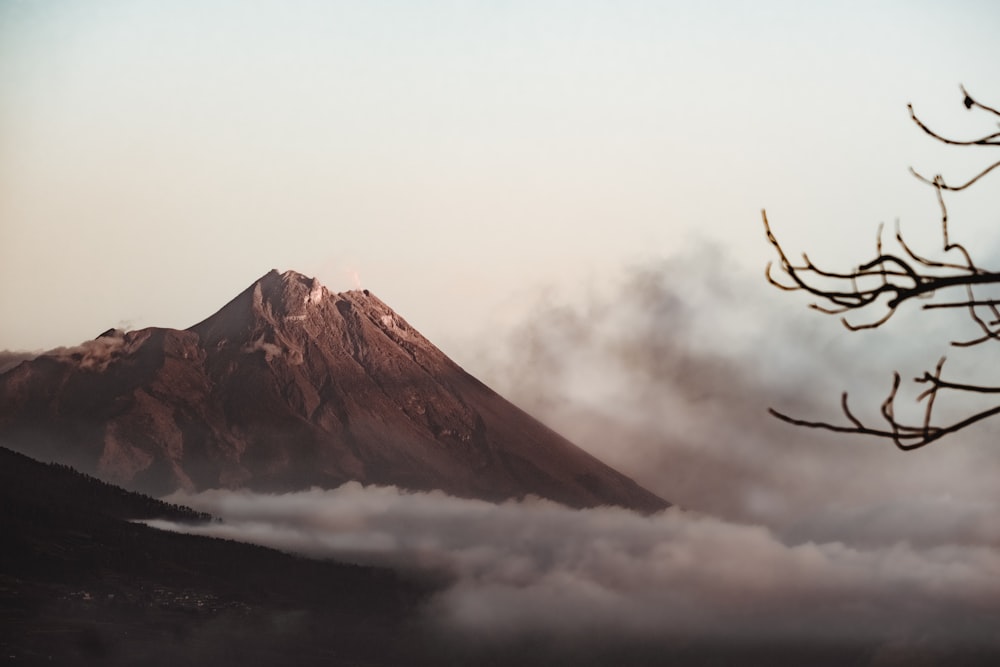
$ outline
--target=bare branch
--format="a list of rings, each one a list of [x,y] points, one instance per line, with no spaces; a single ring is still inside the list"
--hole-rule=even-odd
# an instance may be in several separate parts
[[[981,300],[954,302],[925,304],[921,307],[926,310],[935,309],[962,308],[985,306],[995,306],[1000,304],[1000,300],[991,299],[987,300]]]
[[[967,260],[967,265],[936,261],[917,255],[903,240],[900,245],[910,260],[893,254],[880,254],[848,273],[819,268],[805,254],[801,265],[792,264],[771,229],[766,210],[762,210],[762,218],[767,238],[778,254],[780,268],[790,282],[781,282],[773,276],[773,263],[767,264],[766,277],[771,284],[785,291],[804,291],[818,298],[810,307],[828,314],[840,314],[850,311],[857,311],[881,302],[887,311],[873,320],[863,323],[853,323],[845,319],[844,324],[850,330],[877,328],[886,322],[903,303],[911,299],[934,294],[947,289],[987,284],[1000,284],[1000,272],[985,271],[977,267],[961,246],[951,243],[947,248],[960,251]],[[861,281],[875,279],[878,285],[866,288],[860,287]],[[881,240],[876,245],[876,251],[880,250]],[[902,240],[902,234],[897,233],[896,238]]]
[[[1000,298],[977,298],[974,288],[1000,283],[1000,272],[983,269],[976,264],[965,246],[951,240],[948,211],[943,193],[963,191],[1000,167],[998,160],[960,185],[949,185],[941,174],[929,178],[910,168],[916,178],[934,188],[940,211],[941,253],[958,253],[958,259],[935,258],[917,252],[905,240],[897,220],[894,238],[903,254],[895,254],[884,247],[882,224],[877,231],[874,258],[847,272],[818,267],[805,253],[801,264],[793,264],[773,233],[765,211],[762,215],[766,237],[779,256],[779,268],[786,280],[775,278],[769,262],[766,274],[769,282],[785,291],[804,291],[816,299],[809,307],[827,314],[843,315],[862,310],[885,309],[873,318],[859,323],[840,317],[844,326],[853,331],[878,328],[890,319],[900,306],[915,298],[929,299],[954,288],[964,289],[964,298],[922,304],[923,310],[964,308],[982,335],[969,340],[950,342],[954,347],[970,347],[992,340],[1000,340]],[[873,426],[858,417],[849,407],[847,391],[841,395],[841,410],[847,423],[842,424],[796,418],[773,409],[768,411],[778,419],[797,426],[871,436],[890,440],[901,450],[917,449],[1000,413],[1000,405],[979,411],[945,426],[934,426],[934,414],[939,393],[944,391],[962,394],[1000,394],[1000,387],[942,380],[945,358],[941,357],[933,371],[926,371],[913,381],[927,386],[917,397],[917,402],[926,401],[920,423],[912,424],[901,421],[896,417],[896,402],[901,383],[900,373],[894,373],[891,388],[878,409],[883,423]],[[972,139],[962,140],[946,137],[928,127],[917,115],[911,105],[907,105],[912,120],[923,132],[942,143],[955,146],[1000,146],[1000,132],[994,132]],[[962,86],[963,104],[969,110],[975,109],[1000,117],[1000,110],[983,104],[974,99]]]
[[[1000,111],[991,107],[982,104],[972,98],[963,85],[960,85],[960,89],[964,97],[963,103],[966,108],[970,110],[974,107],[976,107],[1000,117]]]
[[[995,132],[976,139],[966,140],[956,140],[947,138],[933,131],[918,118],[910,103],[907,107],[909,111],[911,119],[926,133],[941,142],[946,144],[963,146],[978,145],[1000,145],[1000,132]],[[966,94],[966,100],[971,100]]]
[[[1000,387],[980,386],[949,382],[939,379],[945,361],[942,357],[933,373],[927,372],[915,382],[930,383],[931,387],[920,395],[917,400],[928,399],[921,425],[912,425],[901,422],[895,417],[895,402],[901,382],[899,374],[894,374],[892,386],[880,409],[880,413],[885,423],[882,427],[867,425],[852,412],[848,403],[848,392],[843,392],[841,400],[841,409],[849,424],[840,424],[795,418],[770,407],[769,413],[781,420],[793,425],[837,432],[872,436],[893,441],[897,448],[907,451],[925,446],[945,436],[1000,413],[1000,405],[983,410],[945,426],[932,426],[934,402],[939,391],[944,390],[990,394],[1000,393]]]
[[[918,179],[926,183],[944,190],[951,191],[960,191],[969,187],[994,169],[1000,166],[1000,160],[983,170],[975,176],[961,185],[957,186],[950,186],[945,183],[942,176],[938,175],[931,179],[926,178],[911,167],[910,171]],[[1000,145],[1000,143],[992,144],[993,145]]]

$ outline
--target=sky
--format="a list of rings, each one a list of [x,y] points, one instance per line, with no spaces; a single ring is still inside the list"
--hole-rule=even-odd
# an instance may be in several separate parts
[[[770,257],[759,226],[762,207],[789,244],[850,262],[861,237],[867,243],[877,222],[899,219],[919,233],[936,214],[932,196],[906,169],[970,171],[970,158],[935,146],[907,120],[906,102],[943,128],[967,129],[958,83],[985,101],[1000,98],[993,65],[1000,54],[993,34],[1000,12],[992,2],[864,2],[312,2],[3,0],[0,11],[0,350],[37,350],[79,343],[115,325],[187,327],[206,317],[272,267],[316,276],[335,292],[362,285],[373,290],[428,336],[468,366],[474,359],[469,340],[517,325],[539,291],[555,291],[570,301],[615,282],[635,264],[683,254],[705,238],[732,250],[733,269],[755,274]],[[988,203],[975,202],[969,225],[996,222]]]
[[[871,255],[877,224],[899,221],[914,246],[931,254],[941,242],[935,193],[909,175],[909,168],[962,181],[990,162],[983,151],[940,146],[910,123],[907,102],[933,127],[963,138],[988,133],[996,123],[963,109],[959,83],[985,104],[999,104],[1000,8],[991,0],[849,2],[574,2],[44,1],[0,0],[0,351],[35,351],[78,344],[111,327],[189,326],[207,317],[273,267],[318,277],[331,291],[368,287],[461,365],[560,432],[685,510],[645,518],[609,509],[575,513],[536,500],[497,506],[387,489],[355,488],[271,498],[212,493],[179,499],[227,518],[214,531],[306,553],[393,564],[416,560],[447,570],[456,582],[435,600],[432,617],[454,631],[516,633],[528,622],[556,637],[607,627],[639,641],[682,619],[694,635],[725,625],[750,633],[794,623],[808,639],[874,634],[888,664],[934,636],[950,642],[986,641],[995,626],[1000,458],[990,422],[907,456],[882,443],[789,427],[766,416],[769,405],[803,417],[835,419],[845,388],[864,418],[875,418],[895,369],[912,378],[947,352],[955,380],[988,377],[982,347],[959,353],[947,346],[969,323],[907,309],[878,331],[849,334],[835,320],[807,310],[808,300],[767,286],[762,268],[774,256],[762,233],[761,208],[788,249],[846,269]],[[999,222],[995,179],[949,199],[953,233],[986,261],[1000,258],[994,232]],[[942,416],[962,415],[970,406],[941,400]]]

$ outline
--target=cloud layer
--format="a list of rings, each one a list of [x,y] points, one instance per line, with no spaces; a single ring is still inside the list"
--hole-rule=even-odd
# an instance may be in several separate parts
[[[225,521],[202,526],[179,526],[154,521],[157,527],[246,541],[303,554],[445,575],[449,583],[424,611],[428,624],[453,640],[502,645],[532,637],[576,647],[612,641],[635,645],[676,646],[684,642],[734,643],[757,642],[856,645],[878,650],[977,648],[984,651],[1000,651],[995,629],[1000,621],[1000,552],[976,544],[944,544],[920,547],[905,542],[866,548],[839,542],[789,544],[764,526],[746,525],[673,509],[649,517],[616,508],[575,510],[534,498],[499,505],[429,493],[410,493],[349,483],[339,488],[278,495],[223,491],[175,494],[167,499],[215,514]]]

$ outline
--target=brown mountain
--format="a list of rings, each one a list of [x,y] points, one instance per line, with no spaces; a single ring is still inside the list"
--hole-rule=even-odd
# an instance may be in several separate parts
[[[40,458],[63,462],[129,488],[158,495],[179,488],[241,487],[269,491],[335,486],[349,480],[495,500],[534,494],[578,507],[612,504],[652,512],[668,504],[564,439],[470,376],[368,290],[331,293],[316,280],[294,272],[269,272],[208,319],[186,330],[151,328],[128,332],[112,330],[76,348],[61,348],[15,366],[0,375],[0,444]]]

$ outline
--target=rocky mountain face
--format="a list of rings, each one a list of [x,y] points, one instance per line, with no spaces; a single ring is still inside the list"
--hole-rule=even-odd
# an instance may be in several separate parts
[[[0,373],[0,444],[39,458],[62,462],[126,487],[157,495],[179,488],[193,490],[220,487],[273,491],[336,486],[349,480],[494,500],[534,494],[577,507],[615,504],[643,511],[659,510],[668,504],[562,438],[469,375],[368,290],[332,293],[315,280],[297,273],[270,271],[211,317],[186,330],[151,328],[127,332],[112,330],[76,348],[58,349]]]

